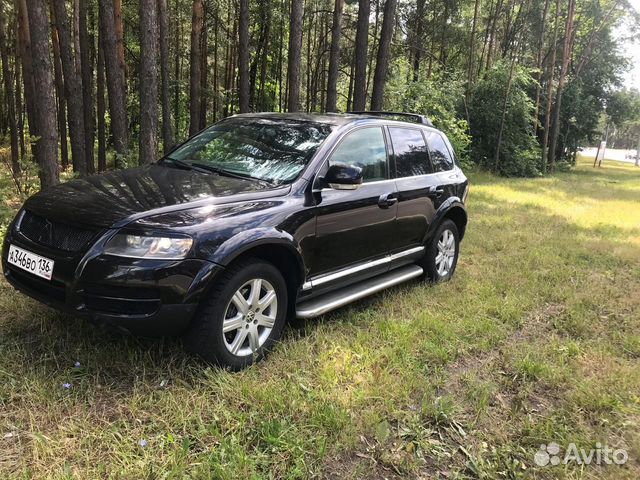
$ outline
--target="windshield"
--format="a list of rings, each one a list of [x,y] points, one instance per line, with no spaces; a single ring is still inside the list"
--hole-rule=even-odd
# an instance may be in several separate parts
[[[207,167],[213,171],[219,170],[242,176],[278,184],[291,182],[297,177],[332,130],[332,125],[287,119],[237,118],[219,123],[203,131],[169,154],[166,158],[195,167]]]

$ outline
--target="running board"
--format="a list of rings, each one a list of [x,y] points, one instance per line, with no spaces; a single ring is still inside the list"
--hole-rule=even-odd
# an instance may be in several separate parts
[[[296,317],[304,319],[313,318],[388,288],[402,283],[420,276],[424,273],[422,268],[414,264],[396,269],[376,277],[349,286],[344,288],[298,304],[296,310]]]

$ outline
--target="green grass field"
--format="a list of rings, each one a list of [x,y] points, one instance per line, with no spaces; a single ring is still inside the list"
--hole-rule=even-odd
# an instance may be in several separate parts
[[[505,179],[473,173],[469,205],[470,222],[454,281],[436,286],[413,282],[308,323],[293,323],[269,360],[236,375],[205,366],[183,354],[179,342],[136,339],[107,332],[42,306],[0,282],[0,478],[151,478],[439,478],[640,478],[640,168],[609,162],[594,170],[586,158],[575,171],[538,179]],[[626,465],[565,465],[536,467],[533,454],[549,442],[591,450],[597,443],[629,452]],[[1,213],[4,226],[20,202],[11,196],[9,179],[4,178]]]

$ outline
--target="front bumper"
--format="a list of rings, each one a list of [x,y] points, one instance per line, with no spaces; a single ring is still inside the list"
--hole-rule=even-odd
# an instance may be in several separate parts
[[[109,324],[139,335],[152,336],[177,335],[183,333],[188,327],[199,303],[213,277],[222,270],[221,266],[205,260],[189,259],[175,261],[136,259],[97,254],[89,252],[69,253],[59,251],[34,243],[10,227],[3,243],[2,256],[3,273],[8,282],[19,290],[39,301],[55,308],[96,322]],[[53,260],[55,264],[52,279],[48,281],[10,265],[6,261],[10,243]]]

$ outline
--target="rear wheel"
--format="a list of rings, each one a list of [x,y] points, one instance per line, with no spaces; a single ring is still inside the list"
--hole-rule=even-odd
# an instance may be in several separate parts
[[[426,275],[429,280],[436,282],[447,281],[453,276],[457,263],[459,252],[459,235],[456,223],[446,218],[438,227],[427,247],[425,256],[422,263]]]
[[[239,370],[261,359],[281,336],[287,313],[287,291],[286,284],[279,270],[271,264],[262,260],[249,258],[230,266],[219,279],[197,314],[192,328],[185,337],[188,348],[206,360],[234,370]]]

